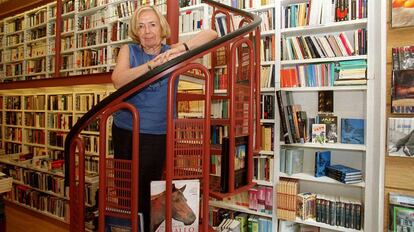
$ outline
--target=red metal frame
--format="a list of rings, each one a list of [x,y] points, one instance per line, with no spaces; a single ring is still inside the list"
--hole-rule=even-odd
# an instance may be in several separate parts
[[[252,153],[260,148],[260,142],[257,138],[260,133],[260,120],[257,114],[260,104],[259,98],[260,84],[260,60],[258,55],[254,60],[254,50],[259,51],[260,45],[260,30],[256,28],[256,33],[254,39],[251,31],[247,31],[237,37],[231,38],[222,43],[201,52],[196,55],[161,72],[140,84],[123,92],[103,108],[90,114],[81,126],[72,131],[77,135],[70,143],[70,186],[71,232],[84,231],[84,197],[85,171],[84,146],[78,135],[87,125],[99,116],[100,122],[100,138],[106,138],[106,123],[109,116],[119,109],[127,109],[133,113],[133,131],[139,131],[139,113],[132,105],[124,102],[125,99],[166,75],[171,74],[168,90],[167,121],[166,185],[166,231],[172,231],[172,216],[171,207],[172,181],[176,179],[200,179],[202,183],[202,220],[199,231],[207,231],[211,230],[208,225],[209,205],[208,207],[209,196],[215,197],[219,199],[245,191],[253,185],[252,178]],[[132,223],[132,230],[137,232],[138,214],[138,161],[139,133],[133,133],[133,153],[131,161],[122,161],[106,158],[106,139],[100,139],[99,145],[100,153],[99,172],[99,231],[104,232],[105,216],[112,216],[130,219]],[[209,184],[210,152],[210,123],[211,99],[222,98],[229,99],[229,119],[220,121],[229,125],[230,157],[229,184],[229,191],[225,193],[210,192]],[[196,64],[191,62],[209,53],[214,57],[218,48],[226,47],[226,55],[229,80],[227,96],[212,96],[212,78],[215,69],[209,70],[201,64]],[[235,143],[234,138],[239,135],[249,135],[248,146],[247,185],[235,189],[233,184],[234,180],[234,149]],[[181,75],[192,69],[197,69],[203,74],[204,86],[204,93],[199,95],[189,94],[180,94],[180,97],[175,97],[175,80]],[[183,119],[175,117],[175,107],[178,101],[183,99],[204,101],[204,116],[200,119]],[[111,195],[111,191],[117,191],[116,176],[116,171],[129,171],[132,179],[125,184],[130,188],[128,197],[121,198],[130,202],[127,207],[119,202],[121,197],[116,194],[117,200]],[[216,12],[225,13],[228,33],[231,29],[230,25],[231,19],[228,9],[215,8]],[[245,82],[237,80],[236,75],[241,72],[242,67],[247,68],[247,76]],[[184,133],[186,141],[191,140],[191,146],[176,135],[188,129],[194,133]],[[236,102],[248,113],[236,118],[236,111],[240,114],[240,109],[235,106]],[[187,166],[177,166],[179,159],[192,160]],[[243,51],[247,51],[248,60],[247,65],[242,60]],[[190,151],[191,157],[180,154],[180,150]],[[75,155],[79,156],[79,166],[76,168]],[[119,164],[124,168],[117,168],[116,162],[127,162]],[[241,121],[245,128],[236,128]],[[252,142],[254,133],[256,135],[256,143]],[[242,24],[251,21],[247,19]],[[215,4],[207,2],[215,7]],[[212,23],[213,29],[216,24]],[[211,63],[215,64],[214,58]],[[246,104],[247,110],[243,108]]]

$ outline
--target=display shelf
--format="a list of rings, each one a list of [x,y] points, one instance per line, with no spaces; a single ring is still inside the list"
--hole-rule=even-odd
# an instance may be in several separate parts
[[[365,182],[363,182],[355,184],[345,184],[341,182],[331,178],[325,176],[319,177],[315,177],[314,174],[306,173],[300,173],[289,175],[280,172],[278,176],[283,177],[301,180],[313,182],[319,182],[323,183],[332,184],[343,185],[351,187],[365,188]]]
[[[293,60],[285,60],[281,61],[281,65],[293,65],[302,64],[319,63],[336,62],[340,61],[359,60],[366,60],[368,56],[364,55],[354,55],[352,56],[347,56],[328,58],[319,58],[313,59]]]
[[[34,167],[29,164],[24,164],[11,161],[7,158],[0,158],[0,163],[1,163],[5,164],[19,167],[36,171],[53,175],[61,177],[64,177],[64,174],[61,172],[53,172],[45,169],[37,168],[39,167]]]
[[[266,186],[271,187],[275,186],[273,185],[275,184],[269,181],[266,181],[253,179],[253,183],[254,182],[258,185]]]
[[[298,218],[294,221],[301,224],[304,224],[319,227],[325,229],[336,231],[351,232],[362,232],[365,230],[359,230],[351,229],[343,227],[337,226],[333,226],[323,223],[315,222],[317,221],[309,219],[307,220],[302,220]]]
[[[367,86],[365,85],[354,85],[350,86],[331,86],[311,87],[298,87],[280,88],[280,90],[281,90],[289,92],[304,92],[311,91],[309,92],[320,91],[365,91],[367,90]]]
[[[366,28],[367,24],[367,19],[365,18],[366,19],[361,19],[351,20],[339,22],[333,22],[325,25],[311,26],[295,27],[291,28],[287,28],[281,29],[280,33],[285,36],[299,35],[310,34],[321,34],[334,32],[352,30],[362,28]]]
[[[352,144],[332,143],[322,143],[324,144],[318,143],[306,143],[300,144],[302,143],[286,144],[282,144],[282,143],[279,145],[286,147],[296,147],[301,148],[324,149],[339,150],[358,151],[366,151],[366,146],[364,145]]]

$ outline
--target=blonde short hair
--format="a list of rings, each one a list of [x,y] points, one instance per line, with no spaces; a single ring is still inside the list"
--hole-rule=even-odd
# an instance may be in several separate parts
[[[141,43],[140,41],[138,29],[138,19],[140,15],[143,11],[150,10],[152,10],[157,16],[160,22],[161,32],[161,38],[164,39],[169,38],[171,34],[170,26],[165,18],[159,11],[157,8],[149,5],[144,5],[146,6],[141,6],[137,8],[131,18],[129,27],[128,31],[129,35],[132,39],[133,40],[139,44]]]

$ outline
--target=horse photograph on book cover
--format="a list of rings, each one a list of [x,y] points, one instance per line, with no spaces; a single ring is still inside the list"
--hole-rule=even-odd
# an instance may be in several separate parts
[[[172,200],[172,224],[174,231],[180,231],[197,232],[199,223],[199,202],[200,184],[198,180],[179,180],[173,181]],[[166,207],[165,202],[166,198],[165,185],[165,181],[153,181],[151,184],[151,232],[158,232],[165,231],[165,213]]]

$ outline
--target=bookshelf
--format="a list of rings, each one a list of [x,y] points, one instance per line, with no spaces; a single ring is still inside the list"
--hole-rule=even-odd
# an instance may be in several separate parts
[[[307,192],[321,194],[328,199],[341,197],[345,199],[351,199],[362,204],[363,210],[361,230],[332,225],[311,219],[303,220],[297,217],[293,221],[301,225],[309,225],[335,231],[379,231],[375,223],[379,219],[372,213],[377,212],[379,189],[374,183],[378,183],[377,177],[380,172],[373,165],[377,149],[375,143],[380,141],[379,133],[375,133],[379,125],[379,121],[371,116],[379,111],[372,105],[379,100],[378,80],[374,76],[378,74],[377,63],[377,54],[375,50],[380,44],[372,38],[378,33],[375,31],[376,25],[371,18],[375,18],[375,2],[367,1],[367,11],[360,12],[356,9],[356,17],[349,15],[347,19],[335,21],[334,17],[321,17],[319,21],[314,18],[312,6],[307,5],[310,1],[281,0],[276,2],[276,18],[281,20],[276,20],[276,41],[282,41],[281,45],[276,43],[276,63],[275,67],[276,79],[277,90],[287,94],[289,104],[296,104],[301,106],[301,111],[305,111],[308,119],[318,116],[318,91],[333,91],[333,114],[338,118],[337,129],[338,143],[314,143],[310,141],[289,143],[281,142],[285,139],[279,137],[279,126],[275,132],[275,146],[277,161],[275,165],[277,170],[275,176],[276,182],[281,183],[281,178],[287,178],[297,181],[298,193]],[[331,65],[355,60],[363,60],[368,64],[366,84],[358,85],[334,85],[332,81],[326,81],[325,76],[315,82],[307,78],[320,75],[307,70],[312,69],[320,69],[323,64]],[[314,177],[315,161],[315,155],[316,151],[331,151],[331,164],[342,164],[362,170],[364,178],[362,182],[355,184],[346,184],[327,177]],[[341,143],[341,118],[357,118],[364,119],[364,130],[365,142],[361,144],[351,144]],[[303,151],[303,171],[290,175],[279,171],[281,153],[279,149]],[[354,48],[353,53],[336,52],[329,54],[321,41],[329,37],[339,37],[342,32]],[[285,69],[293,68],[299,71],[304,66],[307,73],[305,80],[295,82],[287,82]],[[330,13],[331,6],[323,1],[312,0],[312,4],[323,4],[322,8],[327,9]],[[276,119],[279,124],[283,119],[276,112]],[[304,19],[303,11],[308,12],[309,7],[311,12]],[[356,47],[357,42],[360,46],[365,38],[365,47]],[[294,78],[303,78],[299,72]],[[281,218],[278,213],[274,212],[275,217]],[[329,44],[332,50],[334,46],[332,41]],[[368,35],[359,33],[365,30]],[[340,46],[341,40],[335,39]],[[309,136],[313,131],[308,131]]]
[[[1,143],[4,148],[4,152],[1,156],[0,163],[3,170],[8,172],[14,179],[12,192],[9,196],[8,200],[21,206],[60,221],[68,224],[68,191],[64,186],[63,155],[63,143],[66,135],[73,124],[94,105],[103,99],[113,91],[113,87],[109,85],[102,85],[98,86],[58,87],[51,88],[2,91],[1,95],[2,103],[5,107],[2,112],[2,128],[6,133]],[[94,190],[96,190],[96,182],[93,177],[97,175],[98,165],[98,138],[99,134],[97,124],[93,122],[80,134],[85,141],[86,171],[88,178],[86,178],[88,192],[86,199],[86,205],[91,206],[95,205]],[[28,205],[23,200],[22,196],[26,196],[35,201],[45,201],[55,205],[55,208],[47,208],[40,205]]]
[[[249,208],[249,195],[260,195],[260,197],[266,195],[274,195],[275,180],[274,175],[275,171],[274,166],[275,149],[274,148],[273,134],[276,128],[275,113],[273,109],[275,96],[275,80],[274,76],[275,56],[275,5],[274,1],[221,1],[222,3],[251,12],[258,15],[262,18],[260,44],[260,53],[261,77],[262,83],[260,87],[261,103],[261,111],[260,122],[262,129],[266,128],[266,143],[262,141],[261,148],[253,157],[253,182],[255,186],[245,190],[237,195],[219,200],[213,200],[209,202],[212,209],[213,216],[222,209],[232,212],[244,213],[249,215],[251,219],[257,221],[271,225],[273,231],[277,230],[277,221],[274,217],[271,207],[275,204],[271,197],[266,198],[266,207],[264,196],[259,205],[251,205]],[[226,109],[226,103],[224,99],[228,96],[228,91],[225,83],[227,78],[227,68],[225,61],[225,54],[219,50],[216,55],[218,61],[214,63],[214,98],[217,104],[213,106],[212,115],[213,113],[212,126],[217,133],[226,136],[229,123],[225,121],[227,113],[220,110],[219,113],[215,114],[214,106],[220,109]],[[224,24],[224,17],[221,26],[218,18],[223,17],[218,13],[215,27],[219,29],[230,25]],[[236,29],[239,25],[239,21],[237,17],[233,17],[233,25]],[[215,157],[218,152],[212,149],[212,156]],[[262,132],[262,139],[264,136],[264,132]],[[217,160],[213,159],[212,164]]]

